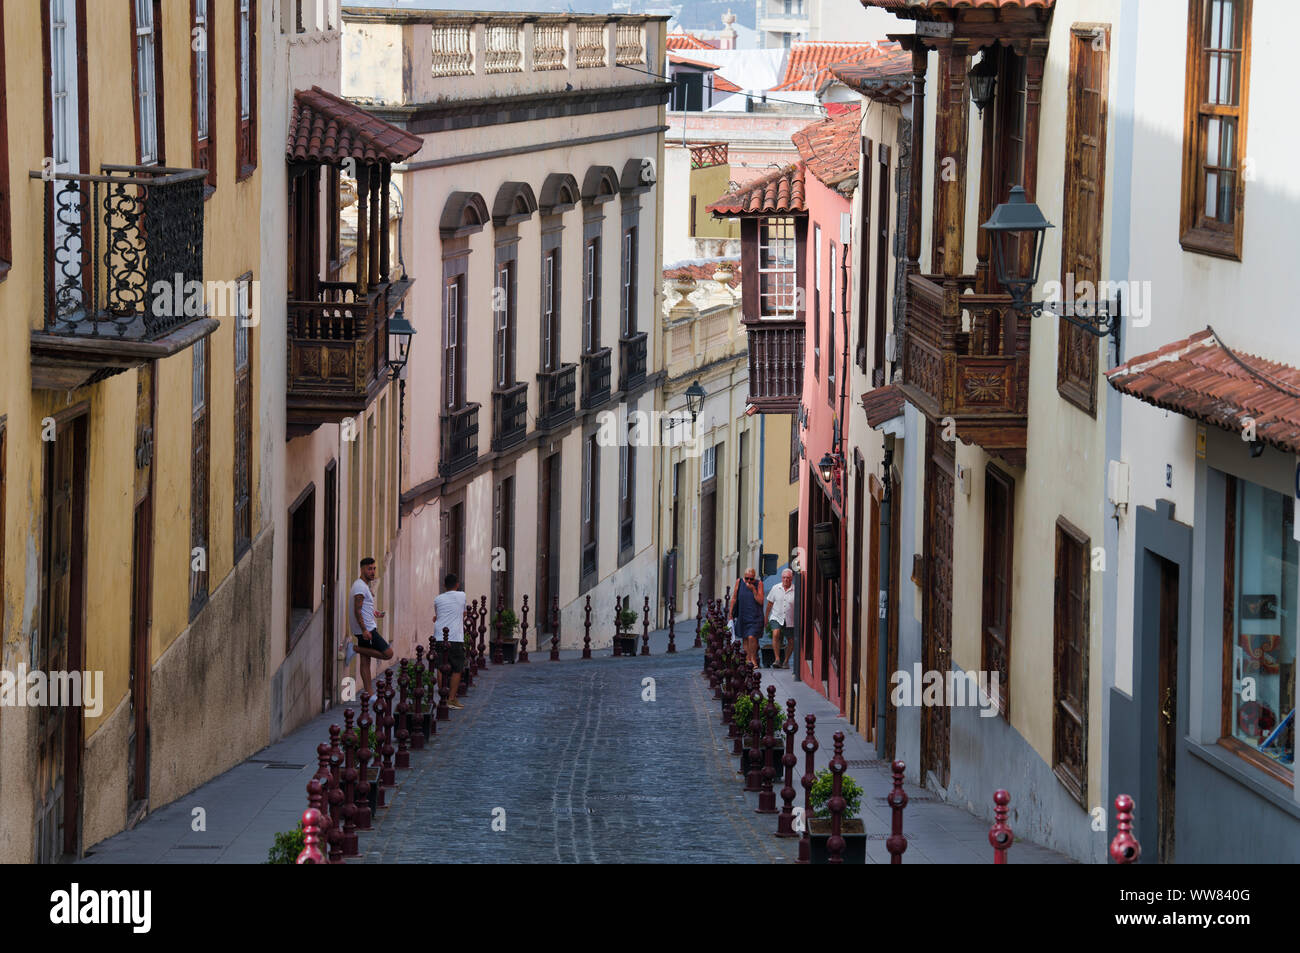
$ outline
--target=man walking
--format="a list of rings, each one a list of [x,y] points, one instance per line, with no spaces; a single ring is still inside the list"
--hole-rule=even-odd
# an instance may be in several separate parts
[[[389,660],[393,658],[393,650],[380,634],[377,628],[377,619],[384,617],[384,611],[376,612],[371,584],[376,577],[376,565],[373,557],[365,557],[360,562],[360,576],[354,583],[351,590],[353,609],[350,620],[351,633],[357,642],[356,652],[360,658],[359,665],[365,696],[372,696],[372,680],[370,668],[370,659]]]
[[[785,648],[793,644],[793,629],[792,622],[794,594],[792,569],[786,568],[781,575],[781,583],[773,588],[767,598],[766,607],[767,611],[766,620],[774,638],[775,668],[786,668]]]
[[[434,599],[434,633],[436,641],[440,644],[444,626],[448,631],[448,650],[451,673],[448,708],[464,709],[457,696],[466,658],[464,640],[464,618],[466,610],[466,595],[458,589],[459,580],[455,573],[448,573],[444,579],[444,590]]]

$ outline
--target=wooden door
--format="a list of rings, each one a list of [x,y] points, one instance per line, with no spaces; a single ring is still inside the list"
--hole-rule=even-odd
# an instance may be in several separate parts
[[[875,741],[877,735],[876,722],[878,715],[879,638],[880,544],[881,497],[883,493],[883,487],[873,474],[870,479],[870,498],[869,526],[862,531],[869,533],[866,558],[869,566],[864,609],[867,636],[865,685],[866,689],[866,736],[869,741]]]
[[[952,564],[954,481],[954,449],[951,441],[936,439],[935,426],[926,427],[926,498],[924,535],[925,575],[922,646],[923,667],[926,671],[949,672],[951,664]],[[922,778],[924,782],[927,772],[933,772],[940,786],[946,788],[949,780],[949,710],[943,704],[922,708]]]
[[[719,593],[716,587],[715,563],[716,559],[716,478],[711,478],[702,485],[700,511],[700,592],[707,604],[708,600],[718,598]]]
[[[322,641],[322,710],[326,709],[333,704],[334,682],[335,640],[337,565],[337,527],[338,485],[337,460],[331,460],[325,469],[324,492],[323,578],[324,623]]]
[[[538,532],[538,558],[536,572],[536,582],[538,595],[537,612],[537,627],[540,632],[548,634],[552,632],[551,605],[559,591],[559,558],[552,555],[555,545],[555,528],[560,522],[560,455],[556,453],[543,458],[540,469],[538,504],[539,525]]]
[[[863,622],[862,600],[864,561],[864,535],[867,531],[864,509],[865,502],[864,467],[859,456],[855,470],[853,497],[853,512],[857,530],[854,534],[854,571],[858,584],[851,586],[852,593],[850,647],[851,655],[848,700],[851,724],[860,731],[864,730],[860,714],[861,672],[861,633]],[[868,593],[874,591],[874,586],[868,585]]]
[[[1160,566],[1159,615],[1159,653],[1157,695],[1157,862],[1164,865],[1175,861],[1175,777],[1178,724],[1177,672],[1178,660],[1179,570],[1176,564],[1157,557]]]
[[[86,441],[86,417],[82,414],[59,425],[55,439],[45,444],[45,519],[41,632],[36,667],[45,672],[70,671],[83,669]],[[80,773],[83,728],[79,709],[49,705],[38,708],[36,816],[36,853],[38,862],[50,862],[79,853]]]
[[[1108,68],[1108,42],[1096,43],[1096,27],[1075,27],[1071,34],[1063,214],[1061,280],[1068,296],[1072,274],[1075,285],[1100,281],[1103,230]],[[1095,415],[1098,341],[1093,335],[1067,322],[1059,323],[1057,384],[1060,395],[1089,414]]]
[[[885,658],[886,674],[898,671],[898,639],[899,591],[901,571],[899,556],[901,549],[901,508],[900,489],[903,484],[896,469],[886,475],[890,482],[888,489],[890,504],[890,540],[889,549],[891,564],[886,570],[889,579],[888,592],[889,614]],[[885,711],[885,758],[892,761],[896,757],[897,711],[894,705],[882,699]]]
[[[131,658],[130,683],[132,698],[132,734],[128,743],[128,772],[131,777],[132,798],[137,803],[147,800],[149,776],[149,709],[151,662],[150,642],[152,579],[152,470],[155,387],[155,364],[143,365],[137,372],[137,398],[135,447],[136,457],[133,532]]]

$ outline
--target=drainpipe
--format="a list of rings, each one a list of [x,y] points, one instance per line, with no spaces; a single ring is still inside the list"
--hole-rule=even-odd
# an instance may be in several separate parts
[[[765,416],[760,414],[760,448],[758,472],[759,476],[759,506],[758,537],[760,549],[760,565],[765,550],[764,541],[765,484]]]
[[[884,760],[886,754],[886,704],[888,700],[888,644],[891,621],[895,608],[888,600],[893,588],[892,584],[894,569],[891,548],[893,512],[892,467],[895,439],[894,435],[885,435],[883,494],[880,511],[879,563],[885,570],[880,592],[876,594],[877,605],[873,610],[879,614],[878,634],[877,695],[875,734],[877,757]]]

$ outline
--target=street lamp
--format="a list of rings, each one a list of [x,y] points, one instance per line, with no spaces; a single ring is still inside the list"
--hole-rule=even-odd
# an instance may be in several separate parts
[[[692,421],[692,426],[696,423],[698,416],[702,409],[704,400],[707,395],[697,378],[686,390],[685,395],[688,409],[691,415]]]
[[[411,339],[416,331],[405,317],[403,310],[399,307],[390,319],[388,324],[389,346],[389,365],[392,380],[397,380],[408,361]]]
[[[972,103],[977,106],[981,117],[984,110],[993,100],[996,83],[997,66],[994,61],[992,48],[986,48],[982,53],[980,61],[968,73]]]
[[[1080,301],[1073,300],[1074,282],[1071,274],[1067,301],[1040,302],[1030,301],[1033,288],[1038,282],[1046,230],[1053,227],[1036,204],[1028,201],[1023,187],[1017,185],[1011,189],[1008,201],[997,206],[990,218],[980,226],[989,232],[995,271],[998,279],[1012,299],[1012,305],[1018,313],[1032,318],[1041,315],[1046,310],[1097,337],[1112,337],[1118,354],[1120,325],[1122,321],[1122,300],[1118,297],[1113,301],[1093,300],[1087,297]],[[1032,243],[1029,274],[1020,274],[1019,241],[1026,234]]]
[[[827,483],[831,481],[837,462],[830,452],[826,451],[817,465],[823,481]]]

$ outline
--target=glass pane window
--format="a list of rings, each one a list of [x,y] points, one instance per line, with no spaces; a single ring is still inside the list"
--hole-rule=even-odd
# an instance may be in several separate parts
[[[209,136],[209,75],[208,30],[206,12],[206,0],[201,0],[195,6],[195,14],[194,27],[197,31],[198,47],[195,51],[196,90],[195,105],[196,138],[203,140]]]
[[[796,310],[795,252],[794,221],[790,218],[770,218],[760,222],[759,265],[760,316],[766,317],[794,318]]]
[[[155,76],[155,48],[152,0],[136,0],[136,43],[138,98],[141,163],[146,164],[157,161],[157,122]]]
[[[250,0],[240,0],[239,29],[239,45],[240,119],[250,119],[250,79],[251,47]]]
[[[1229,499],[1232,552],[1225,568],[1233,573],[1231,617],[1231,684],[1228,715],[1229,736],[1290,771],[1294,769],[1297,631],[1297,568],[1300,564],[1294,532],[1294,498],[1243,480],[1236,480],[1235,499]]]

